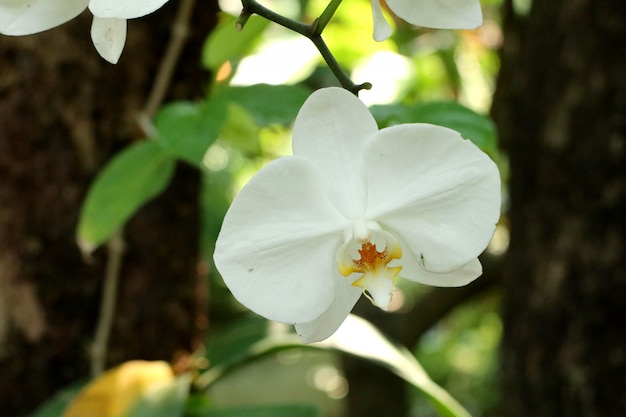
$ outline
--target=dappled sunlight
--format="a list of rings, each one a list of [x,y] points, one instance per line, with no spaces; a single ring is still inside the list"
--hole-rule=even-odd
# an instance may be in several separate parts
[[[327,394],[331,399],[343,399],[348,393],[348,382],[336,366],[324,365],[320,365],[309,370],[307,374],[307,382],[311,385]]]
[[[495,232],[490,243],[487,248],[487,252],[494,255],[503,255],[507,250],[509,246],[510,236],[509,228],[505,225],[499,224],[496,228]]]
[[[236,407],[269,404],[275,404],[314,403],[321,409],[325,417],[339,417],[343,415],[345,406],[342,400],[347,392],[347,384],[344,378],[337,369],[335,354],[327,352],[304,352],[297,350],[290,350],[254,362],[228,375],[213,385],[209,392],[213,399],[215,407]]]
[[[228,151],[226,147],[220,142],[215,142],[207,151],[204,156],[202,162],[205,168],[209,169],[211,171],[219,171],[225,169],[228,165],[230,160]]]
[[[368,105],[379,104],[387,104],[398,100],[404,87],[409,83],[414,75],[413,69],[410,60],[405,56],[389,51],[379,51],[370,56],[357,65],[351,74],[357,83],[366,82],[370,82],[373,87],[369,90],[364,90],[360,92],[359,96],[364,103]]]
[[[288,38],[273,40],[261,46],[255,54],[245,57],[239,64],[231,83],[233,85],[250,85],[260,83],[276,84],[293,83],[301,81],[309,75],[319,61],[318,52],[309,40],[300,36],[289,36]]]

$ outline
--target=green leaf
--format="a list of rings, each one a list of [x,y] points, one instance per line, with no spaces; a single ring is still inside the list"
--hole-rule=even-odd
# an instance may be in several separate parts
[[[267,337],[268,333],[268,321],[260,317],[252,316],[238,321],[228,328],[216,335],[214,335],[208,344],[206,352],[206,357],[213,366],[220,366],[237,362],[242,357],[248,354],[251,346]]]
[[[370,111],[377,122],[380,128],[388,127],[389,126],[404,123],[411,123],[416,121],[411,120],[409,115],[410,107],[402,104],[390,104],[388,105],[374,105],[369,108]]]
[[[225,102],[220,100],[212,100],[199,103],[183,102],[176,102],[163,107],[155,117],[155,125],[158,133],[157,139],[165,148],[181,159],[195,166],[199,166],[208,148],[218,136],[227,118],[227,106]]]
[[[447,127],[457,131],[465,138],[470,140],[483,151],[491,155],[497,151],[497,135],[495,126],[491,119],[455,102],[425,102],[413,106],[397,105],[381,105],[373,106],[370,110],[381,127],[404,123],[428,123]]]
[[[258,140],[258,136],[259,128],[256,124],[250,112],[241,105],[231,101],[228,106],[228,115],[220,135],[223,140],[230,146],[245,154],[256,155],[260,153],[260,148]]]
[[[261,318],[257,319],[252,318],[237,322],[234,327],[214,338],[207,350],[207,356],[209,360],[213,359],[212,366],[200,375],[195,382],[195,386],[201,390],[207,389],[214,383],[240,367],[279,352],[287,350],[314,347],[310,345],[303,345],[296,334],[276,331],[269,334],[267,330],[267,321]],[[229,344],[233,345],[232,351],[228,351]]]
[[[477,146],[485,152],[489,153],[495,150],[497,146],[497,136],[495,126],[489,117],[477,113],[470,109],[455,102],[425,102],[411,108],[410,114],[416,122],[429,123],[444,126],[456,130],[465,138],[470,140]]]
[[[222,170],[217,172],[202,170],[202,180],[200,192],[201,222],[200,244],[201,252],[201,256],[209,262],[213,257],[214,245],[222,224],[225,215],[232,201],[230,190],[233,179],[232,173],[227,170]]]
[[[220,408],[208,409],[203,411],[188,415],[188,417],[321,417],[321,412],[318,406],[310,404],[284,404],[279,405],[260,405],[232,408]]]
[[[298,85],[278,85],[259,84],[245,87],[233,87],[226,89],[222,95],[223,98],[236,102],[246,109],[251,115],[258,126],[266,126],[274,124],[289,125],[293,122],[300,108],[311,93],[310,90]]]
[[[82,381],[71,385],[59,391],[52,397],[34,411],[29,417],[61,417],[67,407],[81,390],[87,383],[87,381]]]
[[[170,383],[145,391],[142,395],[122,417],[180,417],[182,416],[189,393],[191,378],[191,374],[184,374],[179,376]]]
[[[447,417],[471,417],[468,411],[463,408],[450,394],[430,379],[428,375],[413,355],[403,346],[392,342],[386,338],[371,324],[365,320],[350,314],[337,332],[327,339],[317,345],[336,349],[354,356],[380,364],[410,383],[427,396],[440,415]]]
[[[192,390],[187,399],[184,413],[184,417],[198,417],[202,415],[206,410],[213,407],[213,402],[210,397],[202,393],[196,392]]]
[[[254,46],[254,42],[265,29],[269,25],[269,21],[257,16],[251,16],[245,25],[242,31],[237,31],[235,23],[238,17],[228,16],[221,21],[219,25],[209,36],[203,47],[202,56],[203,65],[208,68],[215,71],[225,62],[233,59],[237,59],[243,56]]]
[[[308,345],[303,345],[295,334],[289,333],[274,333],[260,340],[255,342],[253,337],[246,340],[238,355],[210,368],[197,379],[197,388],[205,389],[234,370],[249,363],[278,352],[293,349],[332,349],[379,364],[402,378],[425,394],[440,415],[446,417],[471,417],[469,413],[446,391],[434,382],[430,378],[410,351],[403,346],[393,342],[383,336],[375,327],[365,320],[353,315],[349,315],[340,328],[329,338],[322,342]]]
[[[81,209],[79,222],[77,230],[77,239],[83,252],[88,253],[109,239],[140,207],[163,191],[169,183],[175,168],[175,161],[169,153],[164,150],[160,144],[155,141],[144,141],[128,147],[112,159],[99,174],[91,185]]]

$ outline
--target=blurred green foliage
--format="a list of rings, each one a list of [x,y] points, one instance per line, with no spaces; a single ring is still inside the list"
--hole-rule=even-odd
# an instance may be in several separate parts
[[[475,302],[457,307],[449,316],[432,329],[424,336],[415,350],[415,354],[431,377],[445,388],[471,412],[473,416],[486,416],[496,414],[496,408],[499,397],[497,388],[498,366],[498,350],[502,329],[502,323],[497,312],[499,308],[499,296],[491,294]],[[413,415],[422,417],[437,416],[420,395],[413,395]]]

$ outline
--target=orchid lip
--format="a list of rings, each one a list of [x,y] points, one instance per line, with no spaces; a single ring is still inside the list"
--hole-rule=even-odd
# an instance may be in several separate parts
[[[339,271],[343,276],[347,277],[353,273],[363,274],[353,282],[351,286],[357,286],[363,288],[365,294],[374,304],[383,309],[387,309],[391,299],[391,294],[395,285],[396,278],[402,268],[401,266],[389,266],[389,263],[395,259],[400,259],[402,255],[401,245],[393,235],[385,231],[375,222],[367,222],[362,219],[353,222],[353,228],[345,232],[346,242],[338,249],[336,261]]]

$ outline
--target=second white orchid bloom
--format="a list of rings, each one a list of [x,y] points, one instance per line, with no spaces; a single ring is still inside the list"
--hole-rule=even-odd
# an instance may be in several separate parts
[[[386,4],[393,13],[408,23],[418,26],[442,29],[474,29],[482,24],[482,14],[479,1],[475,0],[386,0]],[[381,41],[387,39],[392,33],[391,27],[383,15],[381,4],[381,0],[370,0],[373,12],[374,28],[374,40]]]
[[[32,34],[44,31],[60,25],[72,19],[88,8],[94,16],[91,31],[92,40],[99,54],[106,60],[114,64],[118,62],[126,41],[126,20],[143,16],[151,13],[163,6],[169,0],[0,0],[0,34],[19,36]]]
[[[484,250],[493,234],[500,211],[500,180],[496,165],[472,143],[451,129],[425,124],[405,124],[379,130],[367,107],[351,93],[339,88],[326,88],[313,93],[302,107],[295,122],[293,138],[293,156],[278,159],[261,169],[238,194],[225,217],[213,257],[226,284],[241,303],[267,319],[294,324],[303,342],[321,341],[335,332],[363,293],[380,308],[388,309],[397,276],[433,286],[463,286],[483,273],[477,256]]]

